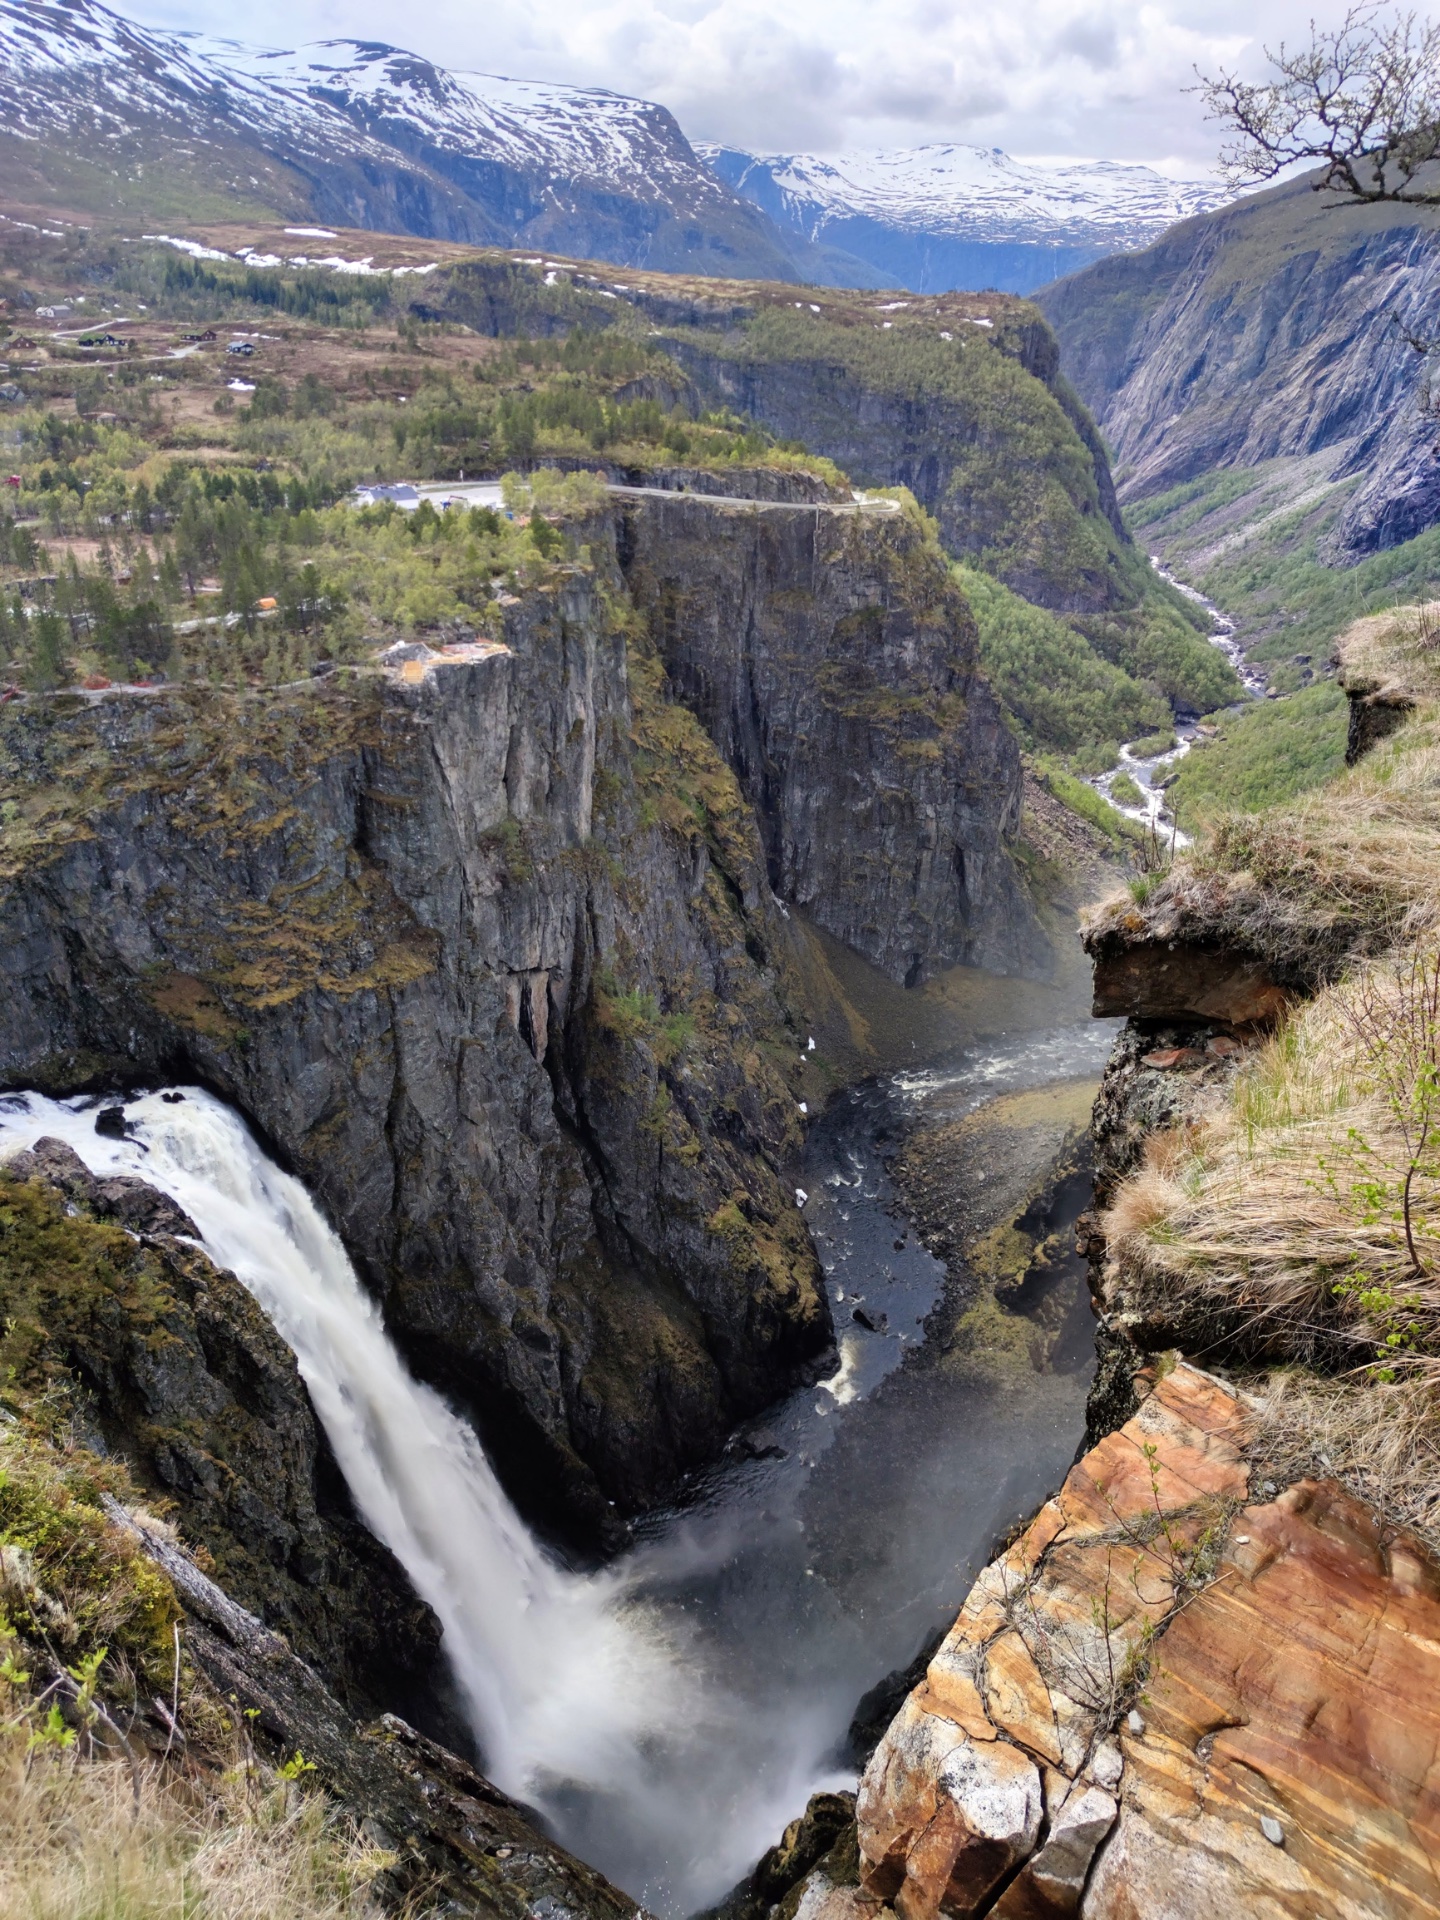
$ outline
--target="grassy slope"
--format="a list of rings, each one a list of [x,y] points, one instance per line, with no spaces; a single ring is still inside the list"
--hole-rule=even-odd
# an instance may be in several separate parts
[[[1235,620],[1237,636],[1283,699],[1223,716],[1219,741],[1198,748],[1181,766],[1173,793],[1188,827],[1226,807],[1252,808],[1279,804],[1332,777],[1340,765],[1345,735],[1344,701],[1332,679],[1336,639],[1358,618],[1440,593],[1440,527],[1347,569],[1323,565],[1317,552],[1343,501],[1344,486],[1328,487],[1307,503],[1307,476],[1290,462],[1276,461],[1257,469],[1217,471],[1153,497],[1127,511],[1138,537]]]
[[[1226,807],[1254,811],[1278,805],[1337,776],[1343,765],[1349,706],[1336,682],[1326,679],[1276,702],[1264,701],[1222,715],[1217,738],[1194,748],[1180,763],[1170,797],[1182,826],[1191,831]]]
[[[280,1913],[298,1920],[372,1920],[378,1912],[366,1889],[387,1858],[334,1812],[322,1794],[298,1791],[253,1749],[243,1723],[203,1678],[189,1656],[184,1618],[169,1580],[104,1508],[107,1497],[140,1511],[147,1501],[121,1461],[97,1456],[75,1440],[93,1424],[82,1389],[48,1345],[51,1330],[33,1318],[40,1297],[59,1293],[74,1312],[147,1311],[147,1255],[120,1228],[63,1212],[63,1198],[40,1182],[21,1182],[0,1171],[0,1295],[9,1310],[0,1329],[0,1545],[7,1553],[0,1624],[0,1913],[32,1920],[157,1920],[183,1914],[230,1920]],[[185,1735],[170,1764],[137,1731],[130,1765],[117,1756],[99,1713],[123,1728],[145,1721],[157,1696],[175,1707]]]
[[[1286,690],[1298,680],[1291,668],[1324,660],[1337,636],[1356,618],[1422,597],[1440,580],[1440,528],[1346,568],[1325,566],[1316,551],[1343,502],[1344,485],[1335,486],[1311,504],[1288,505],[1296,490],[1284,461],[1248,470],[1220,470],[1148,499],[1126,510],[1137,536],[1210,596],[1237,622],[1237,632],[1252,658],[1272,669],[1276,684]],[[1296,654],[1312,655],[1312,662],[1296,663]]]
[[[1412,622],[1358,622],[1341,643],[1346,672],[1405,691],[1415,708],[1404,726],[1341,776],[1280,808],[1217,824],[1151,893],[1141,914],[1126,897],[1102,909],[1101,920],[1129,938],[1197,938],[1260,951],[1312,990],[1219,1100],[1201,1098],[1183,1123],[1155,1140],[1144,1166],[1119,1188],[1104,1224],[1118,1288],[1127,1306],[1202,1333],[1216,1358],[1264,1366],[1262,1442],[1296,1470],[1334,1473],[1397,1520],[1440,1540],[1440,1418],[1433,1386],[1440,1353],[1440,1183],[1423,1138],[1440,1052],[1434,997],[1440,977],[1440,832],[1435,801],[1440,735],[1440,671]]]
[[[36,210],[83,221],[124,221],[132,232],[143,229],[192,230],[196,222],[304,217],[310,212],[310,190],[302,177],[241,142],[210,141],[200,148],[181,134],[150,127],[113,140],[97,140],[89,150],[63,139],[29,140],[0,130],[0,176],[6,181],[6,199]]]

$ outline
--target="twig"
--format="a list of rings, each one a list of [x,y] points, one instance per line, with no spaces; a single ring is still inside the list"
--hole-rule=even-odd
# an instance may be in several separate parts
[[[179,1623],[175,1620],[172,1624],[174,1647],[174,1670],[172,1694],[172,1707],[166,1716],[169,1726],[169,1733],[162,1758],[168,1761],[174,1737],[179,1730],[178,1718],[181,1652]],[[181,1734],[182,1744],[185,1737]]]

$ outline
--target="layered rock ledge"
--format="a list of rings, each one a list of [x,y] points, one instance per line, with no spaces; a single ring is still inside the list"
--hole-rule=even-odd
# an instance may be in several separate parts
[[[783,1904],[806,1920],[860,1920],[892,1910],[904,1920],[992,1913],[1016,1920],[1078,1913],[1090,1920],[1231,1920],[1239,1914],[1389,1919],[1440,1912],[1440,1569],[1412,1539],[1388,1527],[1332,1481],[1252,1489],[1249,1450],[1253,1411],[1242,1392],[1184,1362],[1154,1378],[1136,1415],[1084,1456],[1021,1537],[980,1575],[950,1633],[875,1752],[859,1788],[855,1871],[838,1844]]]

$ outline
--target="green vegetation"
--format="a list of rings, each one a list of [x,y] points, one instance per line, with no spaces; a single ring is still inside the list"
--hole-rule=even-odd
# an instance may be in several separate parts
[[[1144,568],[1144,577],[1136,586],[1136,605],[1098,614],[1066,616],[1099,655],[1138,680],[1150,683],[1170,701],[1204,713],[1230,703],[1240,690],[1240,684],[1227,658],[1198,630],[1195,609],[1154,574],[1137,555],[1126,560],[1131,573]]]
[[[1179,763],[1170,796],[1182,825],[1189,831],[1225,809],[1258,812],[1283,803],[1334,778],[1342,770],[1347,730],[1347,701],[1335,681],[1326,680],[1275,701],[1259,701],[1221,717],[1217,738],[1199,743]]]
[[[124,291],[144,295],[178,317],[215,319],[239,310],[259,310],[324,324],[362,327],[372,323],[392,307],[392,284],[388,276],[343,275],[323,270],[267,270],[234,263],[208,263],[173,254],[159,256],[142,253],[126,257],[113,282]]]
[[[1144,529],[1164,519],[1167,534],[1178,534],[1213,512],[1245,496],[1261,484],[1259,475],[1249,469],[1221,469],[1149,497],[1126,510],[1126,520],[1132,529]]]
[[[1204,575],[1204,590],[1249,627],[1271,630],[1251,651],[1261,661],[1285,661],[1298,652],[1322,657],[1338,634],[1356,618],[1440,593],[1440,527],[1396,547],[1373,555],[1349,568],[1326,567],[1317,559],[1316,547],[1334,516],[1332,511],[1317,519],[1301,510],[1275,527],[1264,542],[1256,541],[1223,558]]]
[[[515,517],[486,510],[437,512],[427,501],[410,514],[387,503],[359,512],[331,501],[339,475],[362,464],[308,431],[317,456],[278,429],[272,413],[263,434],[276,453],[288,441],[285,478],[271,465],[206,467],[182,455],[157,468],[129,433],[77,426],[69,435],[52,416],[40,419],[20,459],[20,511],[39,514],[39,527],[19,527],[8,540],[13,572],[31,583],[0,590],[0,662],[23,684],[40,691],[88,674],[130,680],[166,675],[215,683],[275,683],[297,678],[322,658],[341,662],[359,657],[388,635],[460,629],[499,635],[503,595],[533,585],[577,557],[575,528],[605,497],[590,476],[537,472]],[[36,457],[48,441],[69,437],[62,465]],[[95,557],[76,558],[82,540],[96,543]],[[307,481],[304,469],[317,466],[322,477]]]
[[[1027,747],[1067,755],[1078,771],[1093,773],[1112,765],[1117,744],[1165,721],[1167,705],[1157,689],[1141,684],[1123,670],[1100,658],[1064,618],[1032,605],[976,568],[961,566],[955,572],[974,613],[979,631],[982,663],[991,682],[1017,723],[1017,730]]]
[[[1111,780],[1109,790],[1115,802],[1121,805],[1140,806],[1143,802],[1144,796],[1139,785],[1133,777],[1122,771]]]
[[[293,1915],[295,1920],[372,1920],[377,1911],[369,1888],[396,1857],[368,1842],[318,1793],[293,1784],[313,1768],[298,1754],[274,1769],[257,1756],[245,1725],[197,1672],[185,1647],[179,1607],[167,1578],[100,1504],[107,1494],[133,1510],[141,1505],[122,1469],[66,1439],[57,1443],[14,1419],[0,1430],[0,1527],[4,1604],[0,1614],[0,1791],[6,1842],[0,1853],[0,1912],[36,1920],[171,1920],[253,1920],[258,1914]],[[183,1731],[174,1762],[125,1745],[124,1731],[160,1699]]]
[[[114,286],[146,294],[156,316],[104,365],[55,337],[48,364],[26,372],[28,407],[12,414],[15,522],[0,516],[0,671],[38,692],[86,677],[145,681],[164,676],[222,685],[283,683],[321,663],[353,661],[392,635],[499,634],[506,599],[584,561],[582,522],[604,499],[593,478],[556,471],[606,460],[630,471],[682,460],[690,466],[801,465],[833,485],[839,474],[748,422],[718,412],[695,419],[651,396],[679,391],[683,378],[630,311],[573,288],[544,288],[516,269],[482,262],[426,289],[445,300],[480,287],[541,319],[563,291],[584,319],[610,322],[483,345],[452,322],[422,321],[402,309],[392,280],[192,261],[164,252],[125,248],[108,261]],[[353,510],[344,498],[358,482],[501,471],[528,469],[531,489],[500,512]],[[249,321],[253,356],[231,362],[221,343],[196,338],[195,321]],[[239,363],[254,390],[237,397],[226,378]]]
[[[49,366],[26,373],[29,407],[16,415],[19,526],[0,553],[0,669],[35,691],[87,677],[146,681],[161,675],[216,685],[277,684],[303,677],[319,662],[352,663],[389,636],[501,633],[505,599],[585,562],[585,517],[599,501],[592,482],[556,492],[561,469],[801,467],[837,490],[847,483],[836,467],[743,417],[683,405],[687,381],[642,313],[563,276],[552,285],[515,263],[477,258],[428,278],[423,310],[405,305],[417,283],[187,259],[159,249],[113,248],[104,257],[110,288],[143,300],[164,337],[143,339],[105,364],[57,340]],[[1162,725],[1168,700],[1209,710],[1235,694],[1226,666],[1196,631],[1194,612],[1119,541],[1100,510],[1090,452],[1064,401],[1020,364],[1028,309],[997,303],[994,327],[878,327],[763,303],[733,347],[756,359],[830,355],[876,391],[942,402],[954,415],[954,459],[938,518],[948,550],[962,555],[991,673],[1025,743],[1088,773],[1108,764],[1118,740]],[[500,513],[353,511],[344,498],[356,484],[404,475],[420,481],[512,469],[532,476],[532,492]],[[239,364],[194,336],[198,322],[247,324],[257,352]],[[1051,615],[1021,596],[1105,604],[1103,613]],[[236,363],[254,391],[214,390]]]
[[[1052,762],[1041,760],[1035,766],[1036,774],[1048,791],[1076,816],[1103,833],[1116,851],[1132,850],[1142,838],[1142,829],[1123,815],[1093,788]]]
[[[273,683],[295,679],[321,659],[357,659],[385,635],[438,628],[451,621],[480,632],[498,632],[502,611],[496,593],[537,582],[568,545],[561,531],[548,525],[540,541],[528,523],[481,511],[439,514],[427,503],[409,515],[388,504],[370,510],[302,505],[305,488],[250,503],[270,475],[215,473],[177,462],[169,467],[152,501],[139,504],[144,481],[123,490],[128,506],[100,528],[99,552],[91,564],[41,549],[40,564],[56,570],[27,602],[15,593],[0,603],[0,656],[23,683],[40,690],[86,674],[129,680],[166,676],[218,684]]]

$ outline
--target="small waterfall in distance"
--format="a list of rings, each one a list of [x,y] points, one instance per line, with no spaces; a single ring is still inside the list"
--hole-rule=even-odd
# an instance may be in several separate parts
[[[290,1347],[361,1515],[399,1560],[443,1625],[445,1647],[495,1783],[548,1813],[561,1837],[659,1912],[683,1912],[723,1892],[777,1833],[822,1773],[825,1733],[794,1711],[767,1719],[703,1672],[703,1657],[674,1615],[638,1598],[624,1564],[594,1574],[569,1572],[539,1547],[507,1499],[470,1427],[406,1369],[339,1241],[300,1182],[271,1163],[235,1112],[203,1090],[186,1086],[179,1102],[153,1092],[125,1102],[133,1138],[118,1141],[95,1133],[95,1104],[16,1094],[0,1097],[0,1159],[50,1135],[69,1143],[96,1175],[136,1175],[171,1196],[194,1219],[209,1257],[242,1280]]]

